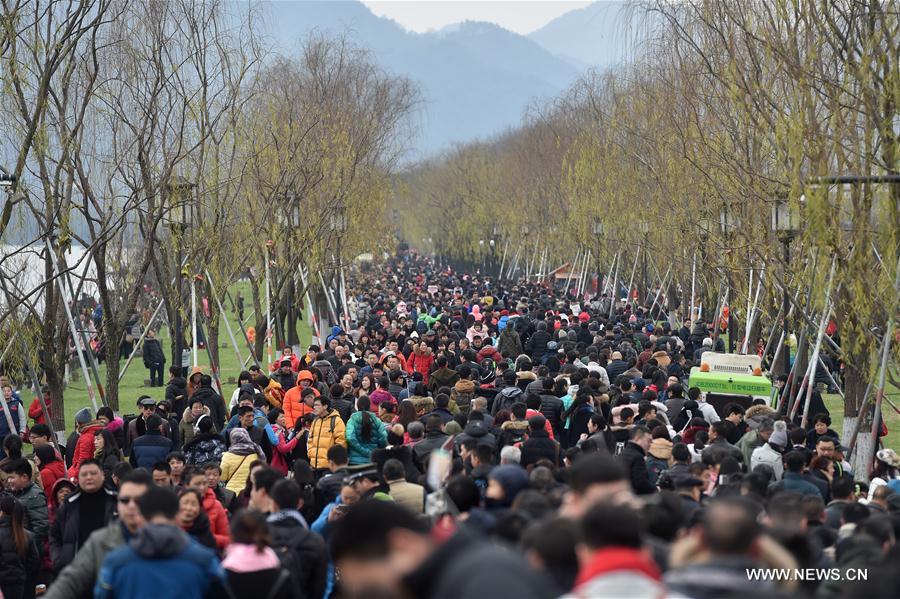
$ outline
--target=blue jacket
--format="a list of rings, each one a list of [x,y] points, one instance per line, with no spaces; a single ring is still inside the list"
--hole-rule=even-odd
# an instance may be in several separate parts
[[[207,595],[214,585],[224,589],[225,573],[213,551],[200,545],[179,528],[172,525],[148,524],[128,544],[109,553],[103,562],[94,591],[94,597],[98,599],[124,598],[133,599],[199,599]]]
[[[131,465],[137,468],[142,467],[150,471],[154,463],[161,461],[165,461],[166,457],[172,450],[172,444],[171,440],[157,432],[148,432],[133,441],[130,459]]]
[[[363,412],[357,412],[352,414],[346,425],[345,437],[348,445],[349,461],[351,465],[371,463],[371,454],[373,450],[387,446],[387,434],[383,424],[374,413],[368,412],[371,422],[371,432],[369,441],[364,440],[361,432]]]
[[[278,438],[274,431],[265,414],[260,408],[254,408],[254,426],[264,430],[270,442],[273,446],[277,446],[279,442]],[[227,439],[231,430],[240,426],[239,416],[236,413],[228,422],[223,432],[222,436]]]
[[[800,474],[793,472],[785,472],[782,482],[782,491],[789,492],[798,493],[802,495],[810,495],[820,497],[822,496],[816,486],[805,480],[803,480]]]
[[[19,428],[21,423],[20,418],[20,413],[24,408],[22,401],[18,398],[17,394],[14,393],[12,398],[7,402],[14,427],[16,427],[16,431],[10,431],[8,422],[6,418],[2,404],[0,404],[0,439],[2,439],[12,432],[16,433],[21,432]]]

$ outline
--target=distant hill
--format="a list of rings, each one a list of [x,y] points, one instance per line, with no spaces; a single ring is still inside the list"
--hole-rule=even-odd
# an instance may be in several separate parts
[[[287,52],[298,47],[300,40],[313,30],[347,35],[354,43],[371,51],[374,59],[388,72],[409,77],[420,85],[425,102],[419,123],[421,131],[414,156],[421,157],[434,153],[451,145],[493,135],[520,123],[524,110],[534,99],[548,99],[560,93],[577,78],[586,62],[559,58],[540,41],[511,32],[491,23],[466,22],[431,33],[421,34],[407,31],[392,20],[376,16],[358,1],[318,1],[305,2],[270,2],[259,4],[264,20],[264,30],[278,51]]]
[[[584,8],[571,11],[560,16],[541,28],[526,36],[549,52],[574,64],[605,68],[633,57],[637,45],[634,41],[642,39],[642,33],[648,20],[652,19],[638,3],[617,0],[596,2]]]

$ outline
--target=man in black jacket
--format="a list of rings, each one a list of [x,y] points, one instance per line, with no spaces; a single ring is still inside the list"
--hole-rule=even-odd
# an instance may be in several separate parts
[[[178,365],[173,365],[169,367],[169,381],[165,390],[165,399],[169,402],[172,407],[172,411],[176,418],[180,419],[187,406],[187,383],[185,378],[181,376],[182,368]]]
[[[559,449],[559,444],[551,438],[545,429],[546,419],[541,415],[535,415],[528,418],[529,433],[528,439],[522,444],[521,450],[522,450],[520,463],[523,468],[527,468],[539,461],[545,459],[551,461],[554,465],[558,465]]]
[[[651,494],[656,492],[656,486],[651,482],[645,460],[647,451],[652,440],[650,432],[644,426],[635,426],[631,433],[631,439],[618,457],[628,474],[634,494]]]
[[[533,362],[538,362],[546,351],[548,342],[551,341],[551,337],[547,330],[547,322],[542,320],[537,322],[536,329],[534,333],[529,337],[524,349],[527,354],[531,357]]]
[[[320,478],[316,486],[316,492],[320,499],[319,505],[326,505],[332,502],[337,498],[344,483],[349,473],[347,466],[349,458],[347,449],[342,445],[334,445],[329,448],[327,453],[329,474]]]
[[[200,376],[200,386],[194,393],[191,399],[201,401],[210,411],[210,415],[217,432],[221,432],[226,421],[226,416],[225,405],[222,399],[212,388],[212,378],[208,375],[204,374]]]
[[[312,487],[303,490],[295,480],[281,479],[274,484],[269,495],[275,510],[267,519],[272,539],[272,546],[281,561],[282,566],[291,573],[291,587],[295,592],[294,596],[306,599],[317,599],[323,596],[325,590],[328,559],[325,542],[319,535],[308,530],[307,524],[299,511],[306,501],[312,501]]]
[[[511,409],[512,405],[524,401],[523,392],[516,384],[517,377],[515,372],[511,368],[503,373],[503,378],[504,388],[495,396],[491,411],[491,416],[496,416],[497,412],[504,409]]]
[[[413,446],[413,452],[414,462],[422,473],[426,472],[430,456],[433,451],[441,447],[450,437],[442,431],[443,422],[440,416],[436,415],[428,415],[425,421],[425,437]]]
[[[562,400],[553,394],[554,380],[549,377],[542,378],[542,392],[540,396],[541,401],[539,410],[549,422],[554,433],[555,438],[561,438],[562,426],[562,414],[564,410],[564,406]]]
[[[85,543],[92,532],[106,526],[115,515],[117,503],[116,494],[103,485],[104,476],[101,464],[92,458],[81,461],[78,472],[78,482],[79,490],[67,497],[60,507],[50,531],[49,542],[51,558],[56,572],[60,571],[73,560],[76,552]]]
[[[155,336],[155,331],[151,329],[147,332],[142,348],[143,360],[145,367],[149,369],[151,385],[151,387],[163,386],[163,370],[165,362],[165,356],[159,341]]]

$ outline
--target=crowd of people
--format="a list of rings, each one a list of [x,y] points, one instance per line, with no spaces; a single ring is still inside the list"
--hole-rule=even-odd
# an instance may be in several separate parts
[[[353,598],[740,597],[752,595],[830,597],[898,596],[900,575],[884,565],[900,563],[900,458],[892,448],[879,448],[872,473],[853,473],[823,403],[804,427],[761,400],[729,403],[718,411],[689,380],[690,368],[708,352],[723,351],[714,325],[684,320],[676,330],[655,306],[616,301],[601,290],[587,300],[541,281],[501,283],[478,273],[458,273],[405,251],[375,268],[352,273],[348,290],[351,323],[297,354],[286,346],[276,362],[239,373],[236,388],[222,395],[204,370],[170,367],[164,398],[137,397],[137,416],[123,418],[108,408],[80,410],[65,445],[55,443],[46,423],[36,420],[28,431],[29,454],[18,430],[5,432],[0,470],[0,587],[4,598],[153,597]],[[11,381],[0,381],[9,404],[22,403]]]

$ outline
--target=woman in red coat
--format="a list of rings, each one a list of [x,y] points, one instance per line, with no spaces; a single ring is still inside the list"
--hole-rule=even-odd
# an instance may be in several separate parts
[[[92,414],[89,408],[83,408],[76,413],[75,418],[76,425],[80,435],[77,441],[71,465],[68,472],[70,478],[77,478],[80,464],[84,459],[93,459],[95,451],[94,439],[96,431],[102,430],[106,423],[100,420],[92,420]]]
[[[431,349],[424,340],[417,345],[407,361],[408,372],[419,372],[423,377],[423,381],[427,387],[430,372],[435,359]]]
[[[54,447],[50,445],[46,445],[35,448],[35,456],[37,464],[39,468],[42,485],[48,497],[56,482],[60,479],[66,477],[66,471],[64,463],[58,456]]]
[[[215,496],[215,492],[208,485],[205,472],[195,468],[191,468],[186,472],[187,476],[183,479],[187,488],[195,488],[202,495],[202,506],[210,522],[210,529],[218,549],[223,549],[229,545],[231,541],[227,512]]]

